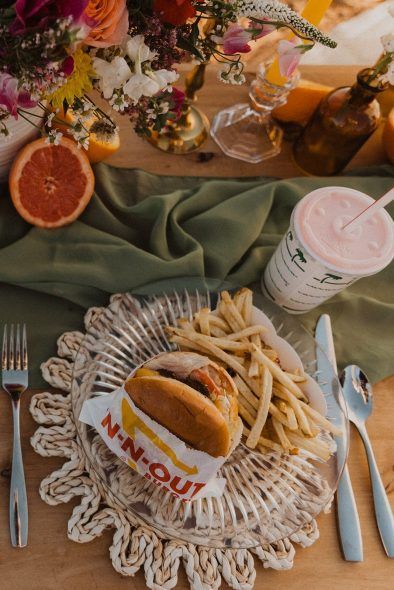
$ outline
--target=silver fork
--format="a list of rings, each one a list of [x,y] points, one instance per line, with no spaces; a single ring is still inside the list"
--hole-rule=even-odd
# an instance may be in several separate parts
[[[9,512],[11,541],[13,547],[23,547],[27,545],[28,529],[28,508],[20,436],[20,401],[22,393],[28,388],[28,363],[26,329],[24,324],[22,330],[22,337],[19,323],[17,327],[15,337],[13,324],[11,324],[9,343],[8,341],[7,324],[4,328],[2,352],[2,388],[9,393],[12,402],[13,422],[13,449]]]

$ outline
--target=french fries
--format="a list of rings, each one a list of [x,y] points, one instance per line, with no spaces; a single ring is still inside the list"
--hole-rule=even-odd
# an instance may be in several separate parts
[[[198,314],[198,320],[201,333],[205,335],[210,336],[210,310],[207,308],[202,308]]]
[[[273,379],[272,378],[272,374],[264,367],[263,369],[262,390],[257,410],[256,418],[246,442],[246,445],[251,448],[255,448],[256,447],[268,416],[269,409],[271,404],[272,390]]]
[[[265,326],[253,325],[253,309],[252,292],[244,287],[231,298],[227,291],[222,291],[217,309],[212,313],[207,307],[196,313],[192,321],[180,319],[177,326],[167,327],[171,341],[179,346],[181,350],[192,350],[208,356],[231,372],[239,394],[239,414],[243,420],[246,445],[250,448],[295,454],[301,449],[310,453],[323,460],[327,460],[332,452],[328,442],[318,436],[323,429],[337,436],[341,432],[318,412],[311,407],[302,389],[302,384],[307,380],[303,370],[297,369],[292,372],[283,370],[280,364],[278,352],[267,346],[264,340]]]

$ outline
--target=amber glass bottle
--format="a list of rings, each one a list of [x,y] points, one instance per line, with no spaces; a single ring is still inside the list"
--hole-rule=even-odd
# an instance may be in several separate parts
[[[365,69],[359,72],[356,83],[351,87],[344,87],[334,90],[323,99],[305,129],[294,145],[293,153],[296,164],[306,173],[320,176],[336,174],[343,169],[378,126],[381,118],[380,106],[375,97],[386,88],[370,78],[372,70]]]

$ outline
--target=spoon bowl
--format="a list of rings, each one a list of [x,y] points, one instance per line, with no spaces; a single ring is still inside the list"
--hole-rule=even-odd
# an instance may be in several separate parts
[[[342,387],[345,388],[344,393],[348,409],[349,418],[351,422],[365,422],[372,413],[373,405],[373,390],[365,373],[356,365],[348,365],[341,374],[340,380]]]

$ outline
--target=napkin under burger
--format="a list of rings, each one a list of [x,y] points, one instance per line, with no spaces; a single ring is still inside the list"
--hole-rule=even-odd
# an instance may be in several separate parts
[[[238,416],[237,388],[229,374],[221,367],[206,357],[196,353],[186,352],[164,353],[153,359],[137,370],[133,376],[127,380],[124,387],[136,406],[161,425],[166,428],[191,447],[205,452],[214,457],[227,456],[239,442],[242,434],[242,423]]]

